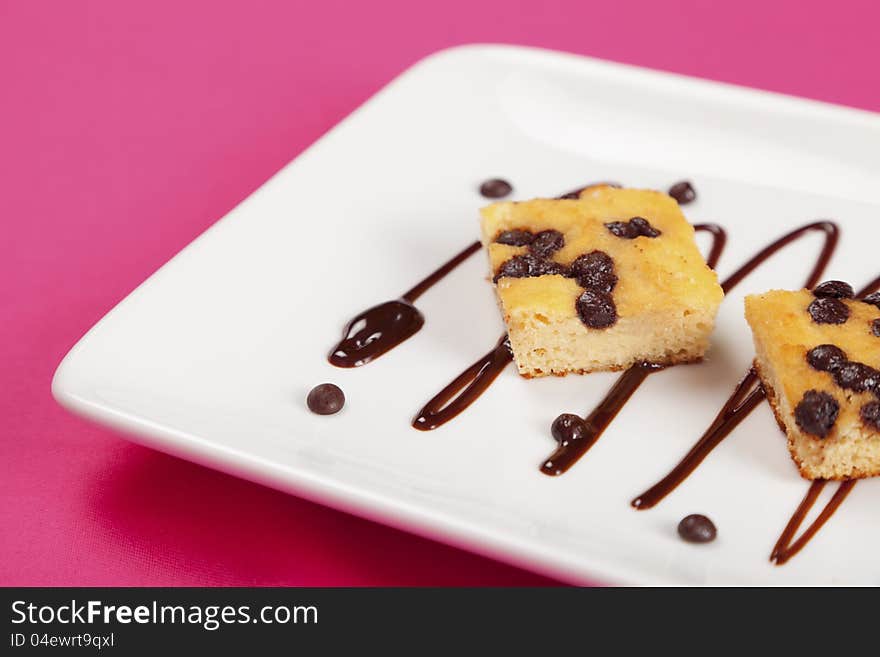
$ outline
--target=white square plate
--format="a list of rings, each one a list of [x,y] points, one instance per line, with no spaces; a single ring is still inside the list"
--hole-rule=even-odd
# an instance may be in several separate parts
[[[616,378],[612,373],[525,381],[509,366],[482,398],[456,420],[430,433],[415,432],[409,421],[425,401],[493,345],[503,329],[481,255],[475,255],[417,302],[428,320],[420,333],[373,363],[355,370],[334,369],[324,358],[349,317],[374,304],[397,296],[477,237],[478,183],[496,175],[512,181],[517,199],[554,195],[598,179],[663,189],[681,178],[693,179],[700,198],[684,209],[692,221],[717,221],[727,228],[730,240],[717,270],[723,276],[780,233],[819,217],[835,217],[842,229],[841,245],[826,274],[860,285],[877,274],[880,120],[873,114],[552,52],[505,46],[470,46],[439,52],[405,72],[174,258],[101,320],[66,356],[53,381],[54,396],[70,410],[119,429],[145,445],[364,516],[574,582],[705,584],[880,583],[880,480],[861,483],[806,550],[782,568],[768,563],[770,548],[805,491],[766,403],[757,409],[674,494],[652,511],[635,512],[628,501],[667,471],[699,436],[749,365],[753,353],[740,299],[747,292],[802,286],[820,239],[806,238],[768,263],[724,300],[709,360],[652,375],[586,457],[563,477],[547,478],[537,468],[554,446],[547,427],[558,412],[589,412]],[[336,381],[347,393],[347,407],[336,417],[315,417],[303,403],[311,385]],[[676,536],[677,520],[691,512],[708,513],[719,527],[719,540],[704,546],[687,545]]]

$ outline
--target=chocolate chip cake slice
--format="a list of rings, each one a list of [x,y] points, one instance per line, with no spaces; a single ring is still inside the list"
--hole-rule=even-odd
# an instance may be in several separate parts
[[[696,245],[693,227],[685,220],[676,201],[662,192],[599,186],[584,189],[579,198],[496,203],[482,209],[482,241],[488,253],[492,275],[517,368],[526,377],[623,369],[645,360],[662,365],[698,361],[704,356],[723,294],[714,272],[707,266]]]
[[[756,352],[755,365],[780,426],[787,435],[789,450],[802,476],[809,479],[848,479],[880,475],[880,328],[880,297],[873,295],[860,300],[853,299],[853,290],[847,283],[829,280],[810,291],[774,291],[747,297],[745,301],[745,315],[753,333]]]

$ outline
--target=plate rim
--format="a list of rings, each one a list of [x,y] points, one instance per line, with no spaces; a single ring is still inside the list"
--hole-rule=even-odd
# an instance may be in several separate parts
[[[129,301],[179,259],[186,257],[207,235],[222,228],[229,216],[276,180],[295,163],[308,156],[330,136],[352,121],[364,108],[394,90],[400,83],[436,62],[449,58],[495,55],[537,58],[608,75],[623,75],[707,94],[769,104],[779,109],[797,109],[811,112],[824,121],[864,124],[870,129],[880,128],[880,114],[867,110],[708,79],[543,48],[493,43],[467,43],[437,50],[411,64],[320,136],[146,278],[98,320],[65,355],[54,372],[50,389],[57,402],[70,412],[113,429],[131,441],[216,470],[274,488],[344,512],[574,584],[681,585],[682,581],[633,565],[626,571],[611,561],[582,552],[577,566],[567,569],[562,552],[550,556],[546,545],[484,528],[467,519],[409,504],[404,499],[391,497],[332,480],[291,465],[274,462],[211,442],[207,439],[116,408],[81,394],[76,386],[77,354],[89,344],[98,327],[123,310]]]

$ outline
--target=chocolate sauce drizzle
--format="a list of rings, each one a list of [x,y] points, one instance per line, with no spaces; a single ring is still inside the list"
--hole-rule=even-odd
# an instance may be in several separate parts
[[[475,241],[427,277],[421,281],[408,291],[401,296],[403,300],[413,303],[430,288],[437,283],[473,254],[480,250],[482,244],[478,241]]]
[[[717,445],[756,407],[767,397],[759,382],[757,374],[754,369],[750,369],[729,398],[704,434],[669,474],[647,491],[640,495],[631,502],[632,507],[642,510],[653,507],[691,474]]]
[[[328,356],[329,363],[341,367],[358,367],[372,361],[415,334],[424,325],[424,315],[412,304],[424,293],[479,249],[480,243],[474,242],[397,299],[373,307],[355,316],[346,326],[342,338]],[[753,367],[741,381],[702,437],[666,477],[632,501],[632,506],[641,510],[653,507],[687,478],[723,439],[767,396]],[[414,428],[425,431],[437,428],[461,413],[481,395],[512,360],[509,339],[505,333],[493,349],[469,367],[445,387],[421,409],[411,423]],[[557,449],[541,466],[541,471],[549,475],[559,475],[565,472],[591,448],[620,410],[649,375],[666,367],[643,361],[625,371],[604,398],[585,420],[588,431],[585,438]],[[775,545],[769,560],[781,565],[798,553],[830,518],[855,485],[856,480],[843,481],[825,507],[797,540],[791,541],[827,482],[815,480]],[[720,284],[726,294],[774,254],[806,234],[816,231],[825,233],[825,243],[804,287],[811,288],[818,282],[837,245],[840,231],[831,221],[818,221],[789,232],[763,249]],[[713,240],[706,263],[714,269],[726,245],[726,232],[717,224],[697,224],[695,230],[711,233]],[[557,197],[561,199],[575,199],[586,189],[600,185],[621,186],[615,183],[594,183]],[[880,288],[879,276],[856,295],[862,297]]]
[[[825,236],[825,241],[816,262],[805,283],[804,287],[811,288],[817,284],[829,262],[836,248],[840,231],[836,224],[830,221],[818,221],[798,228],[784,235],[763,249],[727,278],[721,285],[726,294],[768,259],[787,246],[807,234],[814,232],[822,232]]]
[[[856,293],[856,298],[860,299],[866,297],[874,292],[880,290],[880,276],[879,276],[873,280]]]
[[[838,488],[818,516],[796,540],[792,541],[796,532],[815,503],[818,496],[828,482],[820,479],[812,482],[804,498],[792,516],[774,547],[769,559],[777,565],[782,565],[798,553],[812,538],[833,514],[848,495],[858,480],[847,480],[840,482]]]
[[[328,356],[328,361],[337,367],[350,368],[365,365],[400,344],[420,330],[424,323],[424,316],[413,304],[421,295],[447,275],[465,260],[480,249],[481,244],[477,241],[470,245],[408,291],[399,299],[386,302],[373,307],[357,315],[347,324],[340,342],[333,348]]]
[[[493,349],[469,367],[445,387],[418,412],[412,422],[414,428],[424,431],[432,430],[444,424],[459,414],[474,402],[489,386],[506,366],[511,362],[512,358],[508,336],[503,334]]]
[[[717,224],[711,223],[694,224],[694,230],[698,232],[708,232],[712,237],[712,245],[706,260],[707,265],[714,270],[726,245],[727,238],[726,233],[722,227]]]
[[[603,399],[585,419],[586,435],[582,439],[559,446],[541,465],[540,472],[550,476],[559,476],[571,467],[595,444],[624,405],[649,375],[666,367],[645,361],[632,366],[623,373]],[[714,270],[726,244],[726,232],[716,224],[698,224],[694,226],[695,231],[708,232],[714,239],[706,263]]]
[[[751,368],[734,391],[710,426],[688,453],[665,477],[631,502],[633,507],[641,510],[652,508],[684,481],[720,442],[766,398],[766,394],[758,379],[757,373]],[[839,237],[839,230],[833,222],[819,221],[802,227],[784,235],[754,256],[721,284],[726,294],[761,264],[787,245],[810,232],[821,231],[825,236],[823,247],[805,283],[805,287],[813,288],[821,277],[836,247]]]
[[[551,476],[557,476],[563,474],[587,452],[598,440],[614,418],[636,390],[651,373],[664,369],[664,366],[643,362],[632,366],[623,373],[603,399],[584,420],[585,434],[583,438],[560,446],[554,452],[541,466],[541,472]]]
[[[414,428],[422,430],[433,430],[457,416],[475,401],[489,386],[512,359],[507,336],[503,335],[495,348],[469,367],[444,388],[421,409],[412,422]],[[588,426],[601,429],[594,431],[595,437],[585,450],[598,438],[623,405],[648,374],[662,368],[650,363],[642,363],[627,370],[597,410],[587,418]],[[707,262],[711,268],[716,265],[726,243],[726,232],[717,224],[706,223],[694,225],[695,231],[708,232],[713,238]],[[586,441],[578,441],[579,446]]]

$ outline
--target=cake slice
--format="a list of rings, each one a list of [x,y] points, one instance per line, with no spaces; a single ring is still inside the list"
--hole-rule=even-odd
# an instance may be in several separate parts
[[[488,254],[493,279],[518,372],[526,377],[623,369],[643,360],[665,365],[701,360],[707,348],[717,310],[723,295],[715,274],[706,264],[695,243],[693,227],[685,220],[675,199],[656,191],[597,186],[585,189],[579,198],[496,203],[482,209],[482,240]]]
[[[802,476],[809,479],[848,479],[880,475],[880,370],[880,299],[876,295],[860,300],[852,299],[852,287],[832,280],[819,286],[813,291],[773,291],[745,298],[745,314],[753,334],[756,353],[755,365],[779,425],[787,436],[789,450]]]

